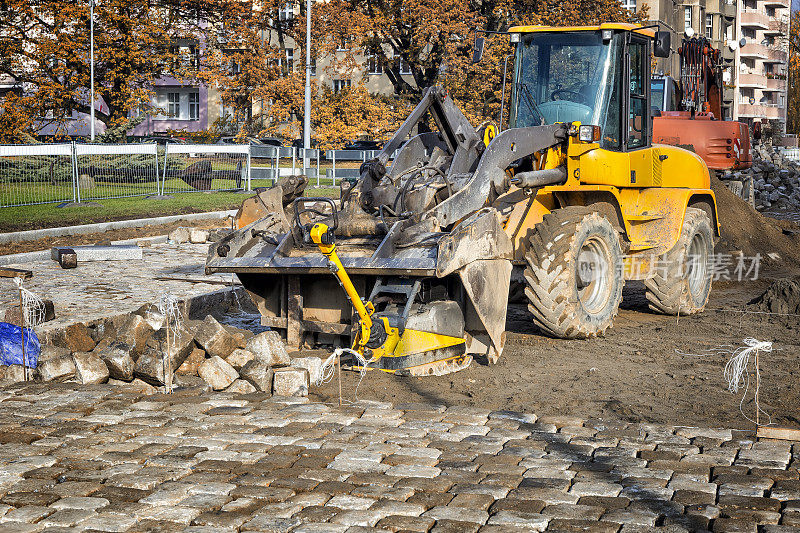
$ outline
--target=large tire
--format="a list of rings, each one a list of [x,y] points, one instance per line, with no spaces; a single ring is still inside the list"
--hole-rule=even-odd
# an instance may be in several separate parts
[[[650,309],[655,312],[672,315],[690,315],[702,311],[708,300],[711,288],[712,274],[711,261],[713,256],[714,234],[709,216],[703,209],[687,207],[679,240],[673,248],[659,257],[654,269],[655,276],[645,281],[646,295]]]
[[[623,257],[618,233],[606,217],[585,207],[566,207],[545,215],[542,222],[536,225],[525,257],[527,264],[524,274],[527,286],[525,291],[535,323],[547,334],[560,338],[587,338],[602,335],[612,322],[618,311],[624,283],[622,272]]]

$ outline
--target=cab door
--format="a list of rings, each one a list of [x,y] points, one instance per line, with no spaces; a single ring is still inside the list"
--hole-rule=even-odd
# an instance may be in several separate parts
[[[627,131],[625,137],[624,150],[628,155],[630,163],[630,178],[627,186],[634,187],[646,187],[653,186],[653,151],[651,147],[652,127],[650,104],[650,40],[633,32],[627,32],[626,52],[624,56],[626,64],[628,96],[625,100],[626,108],[623,114],[627,119]]]

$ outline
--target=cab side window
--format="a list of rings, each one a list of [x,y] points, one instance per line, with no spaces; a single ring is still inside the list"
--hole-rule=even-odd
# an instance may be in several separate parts
[[[636,39],[632,39],[629,45],[629,55],[630,69],[629,86],[630,96],[629,102],[627,148],[632,149],[643,147],[647,144],[649,121],[649,115],[647,107],[647,92],[648,56],[648,47],[646,41]]]

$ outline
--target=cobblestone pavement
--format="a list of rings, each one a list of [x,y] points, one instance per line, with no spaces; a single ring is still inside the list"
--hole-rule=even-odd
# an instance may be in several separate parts
[[[158,277],[229,282],[231,275],[204,276],[204,266],[209,244],[173,244],[163,243],[144,248],[142,261],[101,261],[80,263],[76,269],[61,269],[55,261],[26,263],[10,266],[32,270],[34,277],[25,282],[25,286],[39,296],[53,300],[55,308],[56,319],[43,325],[39,331],[131,312],[146,303],[157,301],[162,294],[172,294],[180,299],[210,292],[222,288],[219,284],[193,283],[176,279],[154,281]],[[0,278],[0,318],[7,307],[19,303],[13,280]]]
[[[208,394],[195,390],[145,397],[110,386],[20,384],[0,391],[0,528],[3,532],[40,531],[266,531],[321,532],[386,530],[446,532],[548,530],[604,532],[625,531],[798,531],[800,524],[800,443],[752,440],[727,430],[612,423],[563,416],[539,419],[533,414],[425,404],[394,405],[364,401],[341,408],[294,398]]]

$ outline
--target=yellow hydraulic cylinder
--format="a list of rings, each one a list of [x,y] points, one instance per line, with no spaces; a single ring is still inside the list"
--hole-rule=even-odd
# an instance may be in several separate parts
[[[371,312],[361,299],[361,298],[354,286],[336,253],[336,243],[335,245],[333,234],[328,231],[328,225],[321,223],[317,223],[312,228],[310,234],[312,241],[317,244],[323,254],[328,258],[332,271],[336,277],[359,316],[361,324],[361,332],[359,344],[365,344],[369,339],[372,323]]]

